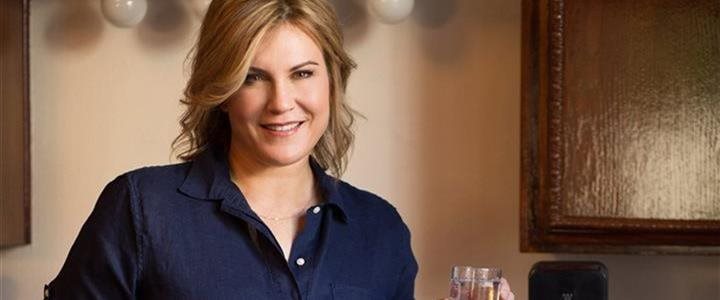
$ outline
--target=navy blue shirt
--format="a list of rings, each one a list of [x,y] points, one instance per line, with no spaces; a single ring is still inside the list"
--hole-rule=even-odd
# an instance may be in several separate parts
[[[193,161],[174,165],[139,169],[118,177],[104,189],[93,211],[79,233],[59,274],[46,288],[46,298],[53,299],[373,299],[413,299],[414,281],[418,268],[410,247],[410,234],[395,208],[377,196],[330,177],[311,158],[311,166],[324,202],[308,209],[304,228],[294,240],[288,262],[269,229],[251,209],[239,189],[230,180],[226,154],[206,151]]]

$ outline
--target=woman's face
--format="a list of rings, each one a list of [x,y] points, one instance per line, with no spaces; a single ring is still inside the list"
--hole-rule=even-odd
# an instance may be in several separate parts
[[[312,39],[300,29],[288,24],[282,24],[267,33],[258,48],[245,81],[240,89],[228,100],[223,108],[228,114],[232,132],[231,142],[234,150],[245,159],[250,159],[263,165],[274,166],[286,166],[299,162],[308,157],[328,126],[330,110],[329,99],[330,94],[329,79],[322,52]]]

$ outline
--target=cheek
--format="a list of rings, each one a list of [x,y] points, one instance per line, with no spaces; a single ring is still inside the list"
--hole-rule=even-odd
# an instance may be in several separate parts
[[[314,84],[314,86],[309,90],[312,91],[312,95],[307,99],[310,99],[309,107],[312,112],[316,118],[322,119],[326,122],[329,118],[330,106],[330,95],[329,86],[321,81]]]
[[[262,110],[263,106],[261,101],[257,101],[261,96],[256,93],[250,92],[240,92],[233,97],[233,98],[229,100],[227,105],[226,110],[230,119],[231,123],[250,121],[257,119]]]
[[[315,120],[317,130],[323,131],[320,134],[326,130],[328,126],[330,117],[330,109],[329,94],[325,93],[321,95],[318,94],[314,101],[311,105],[311,109],[313,116]]]

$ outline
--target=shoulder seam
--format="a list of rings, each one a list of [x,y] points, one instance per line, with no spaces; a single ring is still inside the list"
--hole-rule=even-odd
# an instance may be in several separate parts
[[[144,222],[142,218],[144,217],[143,206],[139,203],[140,199],[136,186],[131,178],[131,174],[124,175],[129,192],[130,200],[129,198],[131,212],[133,219],[133,228],[135,232],[136,252],[137,259],[136,266],[136,280],[139,282],[143,272],[144,260],[144,246],[145,242],[142,227]]]

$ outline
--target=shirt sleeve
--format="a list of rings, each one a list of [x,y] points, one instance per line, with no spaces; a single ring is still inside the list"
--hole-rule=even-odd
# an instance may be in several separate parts
[[[406,225],[403,224],[402,229],[403,227],[402,249],[401,256],[405,262],[404,266],[400,273],[397,291],[392,299],[400,299],[404,300],[409,299],[414,299],[414,292],[415,280],[418,270],[418,265],[414,257],[411,247],[409,230]]]
[[[138,228],[140,223],[137,219],[135,198],[127,175],[117,178],[106,186],[100,196],[91,214],[84,224],[79,234],[71,248],[68,256],[57,277],[49,284],[45,293],[46,299],[134,299],[140,270],[141,248]]]

